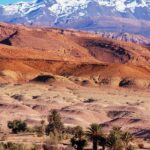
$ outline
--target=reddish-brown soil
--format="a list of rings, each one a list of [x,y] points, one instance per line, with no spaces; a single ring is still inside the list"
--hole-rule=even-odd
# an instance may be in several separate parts
[[[130,131],[139,137],[145,138],[149,138],[150,125],[149,110],[150,104],[149,100],[150,80],[150,52],[148,47],[144,47],[135,44],[107,39],[92,33],[82,32],[72,30],[68,30],[45,28],[31,28],[19,25],[13,25],[1,24],[0,27],[0,97],[0,114],[2,127],[6,130],[7,121],[12,119],[21,118],[27,122],[32,126],[38,124],[41,119],[46,119],[49,110],[55,108],[59,110],[66,126],[81,125],[85,127],[94,122],[103,124],[107,132],[111,127],[116,125],[123,126],[123,129]],[[87,101],[91,98],[95,100],[92,102]]]
[[[150,64],[150,51],[146,48],[135,44],[112,40],[103,38],[95,34],[83,32],[79,32],[71,30],[56,29],[36,28],[27,28],[29,27],[2,24],[0,28],[1,30],[1,39],[0,52],[0,67],[1,71],[7,70],[16,71],[20,72],[22,74],[26,74],[30,75],[37,74],[43,72],[56,74],[61,75],[90,76],[99,76],[112,78],[116,77],[125,78],[129,78],[148,79],[150,74],[149,68]]]

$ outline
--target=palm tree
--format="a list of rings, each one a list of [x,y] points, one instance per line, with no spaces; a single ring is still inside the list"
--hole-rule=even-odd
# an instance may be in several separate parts
[[[89,139],[93,142],[93,150],[97,150],[98,148],[98,141],[102,134],[102,130],[100,125],[98,124],[91,124],[89,128],[87,130],[86,134]]]
[[[112,131],[110,132],[114,134],[119,138],[121,137],[123,132],[122,133],[121,127],[113,127]]]
[[[132,134],[128,132],[124,132],[122,135],[122,140],[124,144],[125,148],[125,150],[127,150],[128,147],[130,142],[133,141],[133,135]]]
[[[109,137],[108,135],[107,144],[109,148],[110,146],[110,150],[122,150],[123,149],[122,140],[122,133],[121,128],[117,127],[114,127],[110,132]]]
[[[105,136],[103,134],[100,138],[99,136],[98,142],[99,140],[99,145],[102,146],[102,150],[106,150],[105,149],[107,142],[107,140]]]
[[[84,136],[84,132],[82,128],[83,127],[78,126],[74,129],[76,129],[75,134],[75,136],[71,139],[71,143],[74,148],[78,150],[83,150],[86,145],[86,140],[82,137]]]
[[[80,139],[81,138],[84,136],[84,132],[82,127],[81,126],[78,126],[74,127],[75,132],[74,130],[75,137]]]

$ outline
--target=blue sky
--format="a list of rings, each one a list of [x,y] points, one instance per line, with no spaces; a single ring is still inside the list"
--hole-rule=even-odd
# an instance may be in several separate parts
[[[15,3],[21,1],[33,1],[31,0],[0,0],[0,4],[8,4]]]

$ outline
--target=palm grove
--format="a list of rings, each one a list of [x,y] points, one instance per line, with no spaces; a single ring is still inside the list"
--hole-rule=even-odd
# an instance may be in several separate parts
[[[133,136],[131,133],[122,131],[120,127],[115,127],[108,133],[110,134],[104,134],[102,127],[98,124],[92,124],[84,131],[82,127],[78,126],[74,127],[65,127],[62,122],[61,117],[58,111],[56,110],[51,110],[49,115],[48,116],[48,123],[49,124],[45,125],[45,121],[41,120],[41,125],[34,128],[34,131],[38,133],[41,136],[46,135],[51,137],[59,142],[64,139],[65,135],[71,135],[67,137],[70,139],[70,143],[74,150],[75,149],[80,150],[84,150],[87,146],[92,148],[90,149],[94,150],[98,150],[101,147],[102,150],[108,149],[111,150],[132,150],[135,148],[130,144],[133,140]],[[26,123],[23,121],[19,120],[15,120],[13,121],[9,121],[8,124],[8,128],[10,128],[11,129],[13,133],[24,132],[29,130]],[[47,150],[46,146],[44,146],[44,149]]]

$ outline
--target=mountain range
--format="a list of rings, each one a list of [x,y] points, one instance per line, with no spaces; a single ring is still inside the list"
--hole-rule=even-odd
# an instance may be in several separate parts
[[[72,1],[64,0],[34,0],[31,2],[21,2],[13,4],[5,5],[0,5],[0,21],[10,23],[19,23],[29,25],[55,27],[68,28],[72,28],[80,30],[84,30],[98,32],[104,31],[115,32],[127,32],[137,34],[141,34],[145,36],[149,36],[150,34],[149,27],[150,29],[150,0],[70,0]]]

